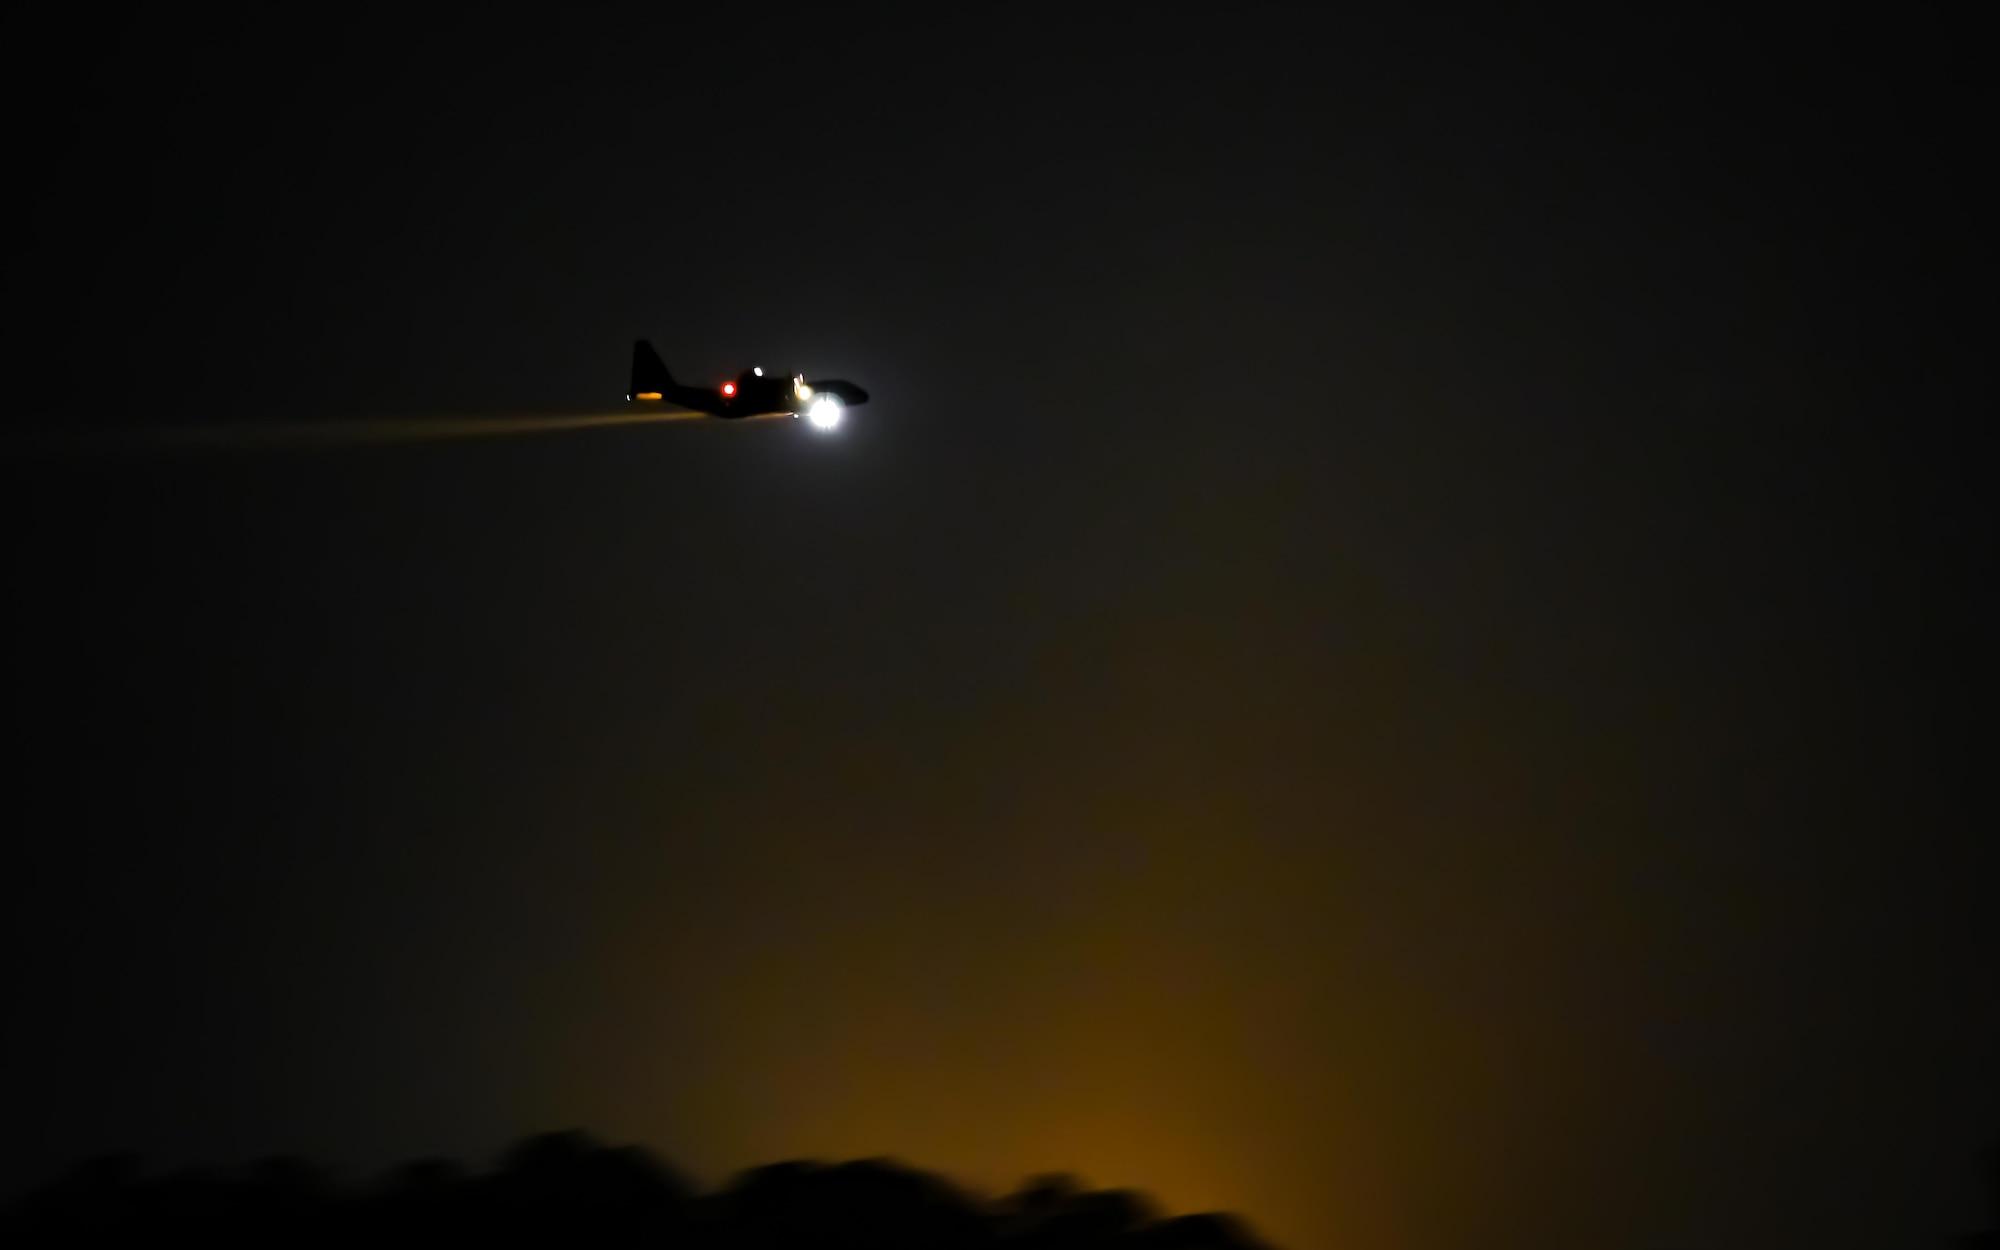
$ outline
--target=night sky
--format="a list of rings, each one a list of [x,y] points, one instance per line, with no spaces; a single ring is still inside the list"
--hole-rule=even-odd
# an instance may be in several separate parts
[[[1977,440],[1992,395],[1988,106],[1973,38],[1914,7],[1893,26],[1425,19],[1292,26],[1232,11],[1115,25],[1056,10],[993,24],[678,15],[424,27],[338,20],[49,27],[24,40],[49,82],[18,115],[11,302],[25,323],[5,463],[8,738],[0,858],[0,1191],[12,1194],[92,1151],[131,1147],[164,1166],[298,1152],[358,1173],[426,1153],[480,1160],[526,1132],[573,1126],[648,1145],[710,1184],[756,1162],[889,1154],[996,1192],[1049,1169],[1152,1192],[1169,1211],[1234,1209],[1282,1248],[1917,1246],[1979,1222],[1978,1150],[2000,1132],[1993,463]],[[639,336],[693,385],[755,365],[854,379],[874,397],[830,438],[795,423],[707,423],[379,445],[159,448],[117,432],[84,451],[46,435],[204,424],[611,411]]]

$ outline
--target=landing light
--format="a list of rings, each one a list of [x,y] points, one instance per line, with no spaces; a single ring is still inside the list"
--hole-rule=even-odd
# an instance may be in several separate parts
[[[812,425],[821,430],[831,430],[839,424],[843,415],[843,407],[839,400],[828,396],[822,396],[813,402],[807,414],[808,419]]]

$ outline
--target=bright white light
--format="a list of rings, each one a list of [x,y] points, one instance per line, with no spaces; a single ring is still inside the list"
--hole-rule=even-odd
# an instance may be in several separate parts
[[[753,367],[753,374],[758,377],[763,376],[763,370],[759,367]]]
[[[839,424],[843,415],[843,407],[839,400],[829,396],[822,396],[813,402],[807,414],[809,421],[817,428],[824,430],[831,430]]]

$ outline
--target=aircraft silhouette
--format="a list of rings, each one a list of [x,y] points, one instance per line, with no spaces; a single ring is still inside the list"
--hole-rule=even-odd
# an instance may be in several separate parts
[[[754,367],[744,371],[733,381],[714,388],[678,385],[647,339],[634,342],[628,402],[641,403],[669,403],[726,419],[781,415],[805,418],[818,429],[831,430],[839,425],[847,407],[867,402],[868,393],[857,384],[837,379],[808,382],[800,372],[782,376]]]

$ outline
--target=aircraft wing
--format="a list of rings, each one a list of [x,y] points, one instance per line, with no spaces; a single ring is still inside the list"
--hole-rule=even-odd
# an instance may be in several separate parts
[[[846,405],[866,403],[869,394],[861,387],[853,383],[837,379],[820,381],[811,381],[807,383],[815,393],[832,395]]]

